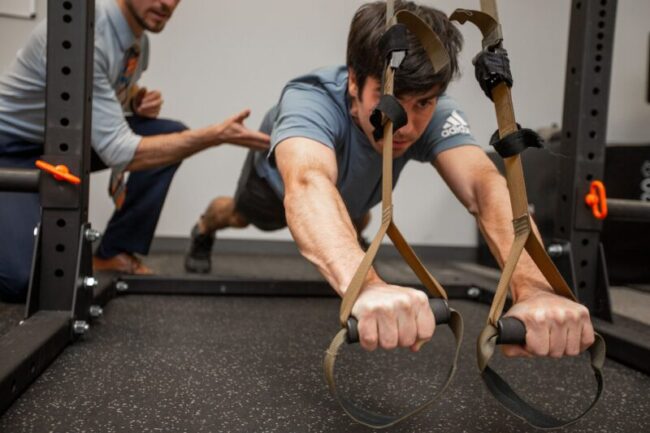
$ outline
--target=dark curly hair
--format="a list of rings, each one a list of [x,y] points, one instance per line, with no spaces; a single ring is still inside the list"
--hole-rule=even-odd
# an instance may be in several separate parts
[[[441,40],[449,55],[450,61],[448,66],[436,74],[423,47],[415,36],[409,33],[409,51],[395,77],[394,92],[397,96],[401,95],[426,92],[436,85],[440,85],[443,92],[452,79],[458,75],[458,54],[462,48],[463,39],[461,34],[444,13],[436,9],[416,4],[410,1],[397,0],[395,4],[395,11],[406,10],[415,14],[431,27]],[[383,0],[362,5],[354,15],[349,31],[347,49],[347,65],[355,74],[359,88],[362,89],[368,77],[381,79],[385,66],[385,60],[379,50],[379,41],[386,29],[386,4]]]

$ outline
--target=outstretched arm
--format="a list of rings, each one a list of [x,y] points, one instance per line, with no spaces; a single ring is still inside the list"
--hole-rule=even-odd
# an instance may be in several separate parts
[[[306,138],[297,137],[287,139],[278,144],[275,150],[275,158],[285,186],[284,202],[288,226],[303,256],[313,263],[339,295],[343,296],[364,254],[357,241],[357,235],[344,203],[336,187],[337,167],[334,151],[320,143]],[[360,295],[351,312],[358,319],[361,346],[368,350],[374,350],[377,346],[390,350],[398,346],[416,348],[416,340],[427,340],[431,338],[435,325],[426,294],[418,290],[386,284],[371,267]]]
[[[142,170],[171,164],[182,160],[204,149],[226,143],[238,145],[258,150],[268,149],[269,138],[267,134],[248,129],[243,122],[250,115],[250,110],[244,110],[221,123],[198,129],[189,130],[177,133],[156,135],[142,138],[131,161],[126,168],[131,171]]]
[[[514,304],[507,314],[518,318],[525,323],[527,330],[527,343],[525,349],[515,346],[503,347],[507,355],[530,355],[560,357],[566,355],[578,355],[594,342],[594,333],[588,311],[584,306],[561,296],[556,295],[528,254],[524,251],[513,274],[511,282],[511,292]],[[477,219],[478,225],[492,253],[502,268],[514,240],[513,217],[506,181],[482,150],[475,146],[462,146],[442,152],[434,161],[434,165],[456,196]],[[536,225],[533,232],[539,237]]]

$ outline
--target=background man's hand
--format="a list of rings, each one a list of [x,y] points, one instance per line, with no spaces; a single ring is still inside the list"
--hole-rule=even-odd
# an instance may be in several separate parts
[[[587,308],[582,305],[564,297],[545,291],[536,291],[517,300],[516,304],[512,306],[505,316],[514,316],[524,322],[527,330],[525,347],[507,345],[501,346],[505,356],[549,356],[555,358],[559,358],[563,356],[576,356],[594,343],[594,331]]]
[[[352,315],[357,318],[361,346],[366,350],[372,351],[379,347],[383,349],[393,349],[397,347],[408,347],[413,351],[418,351],[422,343],[431,339],[435,329],[435,323],[427,295],[419,290],[387,284],[383,282],[376,282],[365,285],[352,310]]]
[[[144,87],[139,89],[139,90],[133,98],[132,107],[134,114],[144,117],[151,118],[157,118],[160,113],[163,102],[162,96],[159,91],[149,91]]]
[[[269,148],[270,138],[268,135],[261,132],[249,129],[244,124],[244,120],[250,116],[250,110],[246,109],[220,123],[207,128],[208,132],[213,138],[215,145],[226,143],[242,146],[255,150],[266,150]]]

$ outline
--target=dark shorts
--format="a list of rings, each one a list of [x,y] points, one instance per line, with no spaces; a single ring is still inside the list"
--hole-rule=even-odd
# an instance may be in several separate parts
[[[260,229],[266,231],[271,231],[281,229],[287,226],[284,207],[282,201],[268,184],[265,179],[259,176],[255,167],[255,157],[257,152],[253,151],[249,151],[241,172],[234,198],[236,210],[244,216],[251,224]]]

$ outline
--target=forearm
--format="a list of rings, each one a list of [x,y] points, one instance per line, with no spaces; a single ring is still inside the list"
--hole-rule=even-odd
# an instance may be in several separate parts
[[[321,273],[340,296],[344,294],[364,255],[358,243],[356,233],[344,203],[332,182],[325,178],[316,175],[302,180],[298,186],[287,189],[284,201],[288,226],[302,255],[316,266]],[[366,281],[380,281],[372,267],[367,275]]]
[[[138,146],[133,158],[126,169],[130,171],[144,170],[176,163],[202,150],[214,145],[201,130],[188,130],[177,133],[163,134],[153,136],[143,137]]]
[[[495,173],[486,177],[477,185],[475,194],[477,203],[475,215],[480,229],[493,255],[502,269],[504,266],[514,240],[514,231],[512,223],[513,216],[506,182],[503,177]],[[553,291],[527,252],[523,250],[512,277],[511,283],[512,297],[516,300],[538,290]],[[533,221],[533,234],[539,238],[539,233]]]

